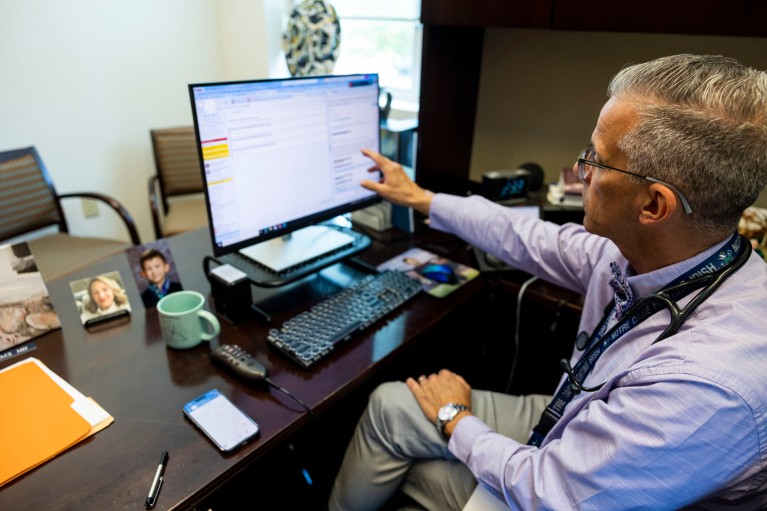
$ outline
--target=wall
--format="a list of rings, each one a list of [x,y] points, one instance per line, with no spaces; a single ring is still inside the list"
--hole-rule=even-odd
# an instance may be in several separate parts
[[[217,0],[219,38],[221,44],[218,56],[222,67],[222,74],[219,80],[242,80],[271,77],[288,76],[289,74],[282,50],[282,31],[287,22],[287,16],[295,0]]]
[[[767,38],[748,38],[646,34],[574,32],[495,28],[486,30],[471,167],[471,178],[480,181],[483,171],[514,168],[527,161],[537,162],[545,169],[547,181],[556,181],[562,166],[572,166],[577,155],[590,138],[600,109],[606,100],[606,86],[613,74],[627,63],[645,61],[659,56],[680,53],[707,53],[731,56],[752,67],[767,70]],[[758,203],[767,206],[767,193],[763,193]]]
[[[105,0],[23,0],[0,0],[0,68],[4,71],[0,86],[0,150],[36,145],[59,192],[94,191],[110,194],[122,202],[135,217],[143,242],[153,239],[147,195],[147,181],[154,171],[149,134],[149,129],[192,124],[187,87],[188,83],[229,79],[268,77],[276,50],[274,40],[280,32],[264,27],[268,19],[278,19],[288,0],[133,0],[129,3]],[[102,206],[99,218],[82,219],[79,201],[68,201],[67,210],[73,232],[80,234],[106,234],[127,240],[122,228]]]

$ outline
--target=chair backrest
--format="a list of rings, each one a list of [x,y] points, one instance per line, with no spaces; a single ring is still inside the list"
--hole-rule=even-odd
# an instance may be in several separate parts
[[[0,152],[0,241],[53,225],[58,225],[60,231],[67,232],[67,226],[55,189],[38,153],[34,147]]]
[[[176,128],[150,130],[154,154],[156,169],[159,180],[164,210],[168,210],[167,197],[202,192],[203,186],[195,135],[193,126]]]

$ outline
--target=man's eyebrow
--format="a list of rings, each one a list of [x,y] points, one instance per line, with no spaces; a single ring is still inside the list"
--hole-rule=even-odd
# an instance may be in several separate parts
[[[596,161],[598,156],[598,152],[595,145],[593,140],[590,140],[589,143],[589,147],[591,147],[593,154],[592,158]]]
[[[600,151],[598,151],[596,146],[592,140],[591,145],[591,146],[593,150],[593,160],[598,163],[603,164],[607,164],[602,161],[602,160]]]

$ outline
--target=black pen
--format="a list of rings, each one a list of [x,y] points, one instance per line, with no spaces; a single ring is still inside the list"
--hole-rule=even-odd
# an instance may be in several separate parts
[[[160,462],[157,469],[144,506],[150,509],[154,507],[162,485],[164,477],[164,473],[169,457],[168,452],[164,451],[161,456]]]

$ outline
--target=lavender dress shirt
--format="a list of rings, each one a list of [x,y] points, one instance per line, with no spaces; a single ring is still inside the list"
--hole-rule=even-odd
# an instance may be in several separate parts
[[[598,392],[576,395],[539,448],[524,445],[496,433],[474,416],[458,422],[448,447],[472,472],[478,481],[514,509],[589,510],[642,509],[767,509],[767,265],[754,253],[748,261],[696,310],[676,334],[656,344],[652,343],[670,322],[665,308],[623,336],[603,354],[583,385],[592,386],[607,382]],[[633,275],[625,258],[610,240],[588,233],[582,226],[571,224],[560,226],[515,213],[513,208],[501,207],[479,197],[466,198],[437,194],[431,204],[431,226],[457,235],[523,270],[586,296],[579,330],[591,333],[601,319],[606,305],[613,300],[610,263],[615,262],[626,276],[636,299],[651,293],[706,259],[718,246],[685,261],[646,274]],[[574,349],[570,363],[574,366],[581,353]],[[682,307],[695,293],[680,301]]]

